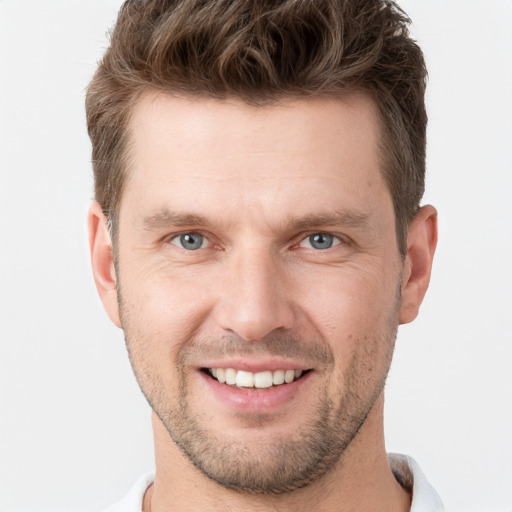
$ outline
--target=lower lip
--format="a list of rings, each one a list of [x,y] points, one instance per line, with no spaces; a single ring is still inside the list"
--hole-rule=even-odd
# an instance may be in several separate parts
[[[203,372],[199,372],[202,379],[209,391],[221,402],[231,408],[241,412],[271,412],[293,401],[303,386],[308,383],[313,372],[310,371],[298,379],[288,384],[280,385],[262,389],[256,388],[249,388],[245,389],[223,384],[219,382]]]

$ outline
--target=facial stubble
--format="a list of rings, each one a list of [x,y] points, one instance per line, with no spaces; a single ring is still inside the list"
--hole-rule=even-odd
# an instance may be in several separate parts
[[[362,404],[358,395],[350,391],[345,393],[338,405],[328,398],[326,385],[306,419],[295,432],[269,436],[263,441],[255,433],[254,438],[240,440],[236,436],[222,437],[210,432],[199,423],[189,409],[190,402],[185,389],[181,392],[180,415],[160,417],[174,441],[191,462],[208,477],[227,488],[253,494],[280,494],[304,487],[319,479],[340,461],[342,455],[361,427],[383,386],[383,381],[369,401],[370,405]],[[255,415],[248,418],[253,433],[256,428],[265,429],[266,418]]]
[[[280,494],[304,487],[318,480],[335,466],[343,463],[343,455],[360,430],[383,389],[391,361],[397,332],[401,288],[399,285],[394,307],[382,332],[370,340],[366,338],[354,341],[355,348],[343,378],[342,390],[339,385],[335,394],[328,391],[333,379],[334,354],[325,340],[307,342],[287,334],[275,333],[257,346],[253,343],[231,338],[228,343],[217,339],[217,345],[242,355],[267,348],[270,354],[292,357],[304,347],[306,352],[322,354],[322,370],[327,376],[308,415],[294,433],[268,436],[264,440],[258,439],[256,428],[254,438],[247,434],[243,440],[234,435],[215,433],[208,429],[208,422],[195,413],[192,406],[194,399],[189,392],[186,361],[190,347],[211,346],[203,340],[191,340],[185,344],[176,364],[170,371],[175,371],[178,376],[179,387],[173,395],[168,395],[166,382],[153,367],[144,347],[151,347],[151,340],[132,332],[128,314],[118,289],[120,311],[130,360],[140,387],[151,407],[163,424],[174,442],[188,460],[206,476],[226,488],[253,494]],[[265,431],[266,417],[252,418],[253,426]],[[337,404],[332,396],[339,397]]]

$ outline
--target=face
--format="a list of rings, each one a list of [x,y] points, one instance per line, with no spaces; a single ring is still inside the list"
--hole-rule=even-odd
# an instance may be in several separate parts
[[[379,128],[375,106],[362,95],[339,100],[300,100],[270,107],[251,107],[235,101],[196,100],[153,95],[144,97],[134,110],[131,125],[130,167],[120,207],[116,270],[121,319],[133,368],[144,394],[182,453],[207,476],[227,487],[254,492],[282,492],[309,484],[336,466],[380,396],[389,367],[399,318],[402,262],[397,249],[393,205],[381,174],[378,148]]]

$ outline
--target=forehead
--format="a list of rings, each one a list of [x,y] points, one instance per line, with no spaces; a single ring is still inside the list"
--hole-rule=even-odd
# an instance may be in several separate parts
[[[340,209],[370,207],[378,194],[388,194],[380,172],[378,115],[374,103],[367,96],[353,94],[337,99],[320,98],[289,101],[267,106],[250,106],[240,101],[174,97],[162,94],[147,94],[136,104],[130,120],[129,170],[121,205],[128,203],[146,209],[178,208],[202,215],[221,206],[232,214],[238,209],[260,211],[264,204],[274,203],[305,210],[304,215],[316,213],[321,205],[328,202]]]
[[[155,150],[168,150],[173,141],[185,151],[185,144],[192,144],[198,149],[211,152],[212,156],[225,157],[227,153],[255,147],[275,149],[285,152],[313,153],[323,149],[328,149],[344,159],[351,156],[349,150],[365,140],[366,149],[377,150],[380,127],[376,106],[368,95],[352,93],[335,98],[317,98],[282,101],[263,106],[254,106],[237,99],[222,100],[167,95],[162,93],[147,93],[140,98],[133,109],[128,128],[138,156],[143,159],[147,154],[144,149],[151,149],[150,157],[157,156]],[[358,155],[362,163],[365,155]],[[193,152],[197,157],[203,154]]]

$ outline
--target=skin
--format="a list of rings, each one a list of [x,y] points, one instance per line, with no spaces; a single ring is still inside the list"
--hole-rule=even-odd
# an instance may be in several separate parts
[[[130,167],[119,211],[119,235],[115,266],[110,236],[99,204],[92,204],[89,217],[92,264],[97,287],[112,322],[123,328],[136,378],[152,407],[156,460],[156,481],[145,495],[144,510],[358,510],[407,511],[411,498],[395,481],[386,458],[383,434],[383,388],[393,353],[397,325],[414,320],[427,288],[437,238],[436,211],[424,206],[410,225],[407,256],[403,259],[398,252],[392,201],[380,171],[378,115],[371,100],[360,94],[338,99],[297,100],[265,107],[250,107],[238,101],[180,98],[149,93],[138,102],[131,119]],[[201,368],[215,366],[248,368],[279,367],[285,365],[310,371],[276,401],[265,391],[228,390],[228,400]],[[204,243],[196,251],[184,248],[180,234],[199,233]],[[323,249],[312,244],[311,234],[332,234],[333,245]]]

